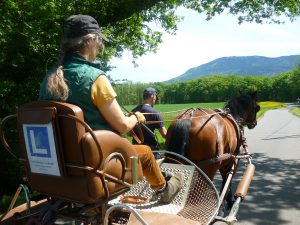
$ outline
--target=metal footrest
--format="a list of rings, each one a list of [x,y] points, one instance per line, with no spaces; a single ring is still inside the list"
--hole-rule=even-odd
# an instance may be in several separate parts
[[[150,187],[148,183],[145,179],[137,184],[129,191],[124,194],[126,196],[139,196],[148,198],[149,202],[142,204],[125,204],[138,211],[149,212],[164,213],[176,215],[205,224],[209,223],[215,217],[219,207],[219,196],[214,186],[208,178],[193,165],[189,165],[166,163],[162,163],[161,170],[168,173],[175,174],[179,172],[183,173],[185,177],[183,187],[177,194],[170,204],[164,204],[159,202],[157,198],[153,197],[155,192]],[[109,202],[110,205],[123,204],[121,200],[122,196]]]

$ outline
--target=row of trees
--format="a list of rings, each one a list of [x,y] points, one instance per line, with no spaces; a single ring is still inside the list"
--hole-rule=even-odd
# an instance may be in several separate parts
[[[273,77],[263,76],[216,76],[200,78],[200,79],[177,83],[152,83],[148,84],[127,82],[125,83],[115,85],[118,96],[118,101],[123,105],[132,105],[140,103],[142,100],[142,95],[143,89],[147,86],[152,86],[160,92],[160,103],[170,104],[208,102],[219,102],[226,101],[235,96],[239,90],[258,90],[259,101],[277,101],[290,102],[295,101],[296,98],[300,96],[300,68],[296,69]]]

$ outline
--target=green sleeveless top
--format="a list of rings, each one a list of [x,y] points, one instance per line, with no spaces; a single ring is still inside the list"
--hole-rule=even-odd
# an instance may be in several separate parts
[[[82,109],[84,116],[85,122],[94,130],[114,130],[111,126],[104,118],[100,113],[98,109],[94,104],[91,97],[91,88],[94,82],[100,75],[104,75],[104,72],[99,69],[99,64],[90,62],[86,60],[82,57],[78,55],[72,55],[71,57],[67,58],[63,64],[63,70],[65,79],[68,86],[70,90],[68,99],[65,101],[73,104],[78,106]],[[61,101],[61,99],[57,99],[53,96],[47,91],[47,85],[48,77],[52,74],[53,70],[48,72],[43,81],[40,88],[39,99],[48,100],[56,100]]]

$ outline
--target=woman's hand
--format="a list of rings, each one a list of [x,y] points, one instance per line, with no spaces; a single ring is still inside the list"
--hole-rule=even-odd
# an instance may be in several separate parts
[[[140,124],[145,123],[146,119],[142,113],[138,111],[136,112],[134,112],[133,115],[135,115],[137,119],[137,123]]]

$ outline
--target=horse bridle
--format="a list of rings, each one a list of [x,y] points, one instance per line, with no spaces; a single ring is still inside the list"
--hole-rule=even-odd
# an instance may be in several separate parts
[[[250,129],[252,129],[257,125],[257,121],[256,120],[252,122],[244,122],[243,125],[248,125],[246,126]]]

